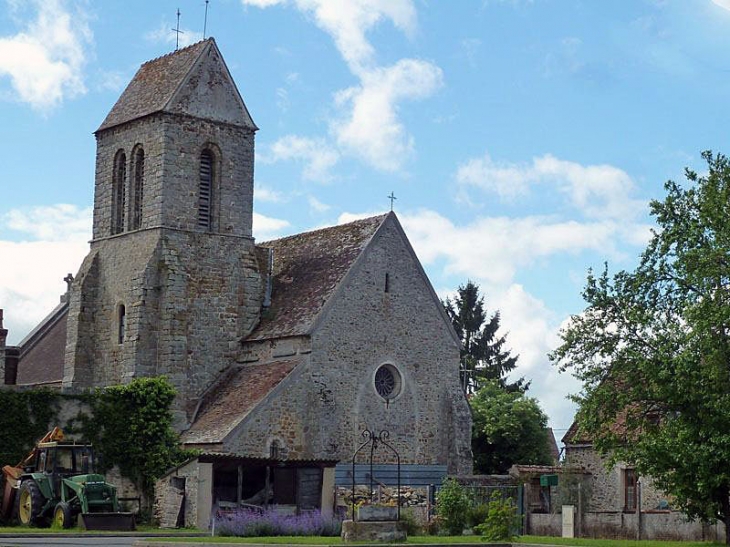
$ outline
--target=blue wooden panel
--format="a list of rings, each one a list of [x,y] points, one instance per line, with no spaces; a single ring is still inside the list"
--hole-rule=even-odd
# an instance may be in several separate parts
[[[401,486],[422,486],[431,485],[440,486],[447,474],[447,465],[402,465],[400,472]],[[397,485],[398,479],[397,466],[390,464],[380,464],[372,466],[375,485],[382,485],[393,486]],[[352,465],[341,463],[336,466],[335,475],[335,482],[337,486],[352,486]],[[370,465],[358,464],[355,468],[355,485],[370,485]]]

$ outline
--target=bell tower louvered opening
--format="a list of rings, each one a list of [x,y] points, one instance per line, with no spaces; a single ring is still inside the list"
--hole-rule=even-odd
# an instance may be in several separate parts
[[[209,230],[212,228],[213,188],[213,174],[214,165],[212,153],[208,150],[204,150],[201,154],[200,158],[199,177],[198,210],[198,226]]]

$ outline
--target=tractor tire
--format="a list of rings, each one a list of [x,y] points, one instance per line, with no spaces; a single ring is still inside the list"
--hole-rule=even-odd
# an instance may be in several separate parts
[[[67,529],[73,526],[73,520],[74,522],[73,513],[71,507],[68,503],[61,501],[55,507],[53,515],[53,521],[52,525],[56,528]]]
[[[37,483],[33,480],[26,480],[21,483],[18,494],[18,518],[21,525],[42,527],[46,525],[46,521],[41,515],[41,511],[45,503],[45,499]]]

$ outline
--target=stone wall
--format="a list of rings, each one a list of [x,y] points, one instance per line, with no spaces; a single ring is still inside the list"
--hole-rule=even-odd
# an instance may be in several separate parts
[[[73,283],[68,320],[69,324],[64,383],[68,387],[94,387],[128,382],[135,377],[166,375],[179,392],[176,414],[177,427],[184,427],[201,394],[238,355],[241,340],[257,323],[263,289],[251,239],[213,234],[205,234],[163,229],[148,229],[91,243],[92,249]],[[120,306],[124,306],[124,332],[120,343]]]
[[[179,467],[156,482],[155,491],[154,518],[162,528],[173,528],[177,526],[179,510],[184,499],[184,526],[198,526],[198,501],[199,487],[200,463],[195,459]]]
[[[193,118],[185,115],[160,113],[105,130],[97,133],[97,147],[93,231],[93,240],[112,236],[112,215],[114,158],[121,149],[126,154],[126,200],[124,233],[130,229],[134,166],[133,150],[144,149],[144,178],[141,229],[163,226],[192,231],[208,231],[198,225],[197,214],[200,154],[206,148],[214,152],[213,223],[211,232],[250,237],[252,225],[254,150],[254,133],[250,129]]]
[[[310,355],[247,418],[245,424],[229,437],[225,450],[255,454],[272,435],[280,438],[289,457],[348,461],[362,440],[361,431],[366,427],[376,431],[386,429],[404,464],[448,464],[450,473],[467,474],[471,472],[471,415],[458,380],[459,350],[439,303],[396,221],[392,219],[385,222],[353,269],[345,284],[339,288],[312,335]],[[379,395],[374,385],[376,370],[387,364],[396,372],[398,388],[388,400]],[[385,462],[390,462],[393,456],[381,451]]]
[[[697,521],[689,521],[682,513],[667,511],[663,512],[645,512],[641,514],[641,530],[639,535],[638,525],[639,519],[636,513],[610,512],[594,512],[583,515],[583,523],[576,515],[576,537],[585,537],[611,539],[635,539],[639,538],[647,540],[702,541],[724,541],[724,525],[719,522],[713,525],[705,525]],[[527,533],[531,535],[550,536],[562,536],[562,515],[558,513],[550,514],[530,514],[527,519]]]
[[[611,467],[607,467],[607,460],[599,455],[590,444],[566,445],[565,462],[566,466],[583,467],[590,474],[591,488],[591,499],[589,500],[588,511],[596,512],[613,511],[623,511],[625,503],[624,496],[624,472],[629,466],[621,462]],[[641,496],[641,509],[647,511],[665,507],[671,504],[671,497],[657,488],[650,477],[639,477]]]

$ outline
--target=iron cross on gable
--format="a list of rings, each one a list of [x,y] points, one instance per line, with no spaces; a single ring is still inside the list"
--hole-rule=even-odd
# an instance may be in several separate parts
[[[390,199],[391,205],[391,209],[389,210],[393,211],[394,204],[394,200],[398,199],[397,198],[394,194],[393,190],[389,196],[386,196]]]

